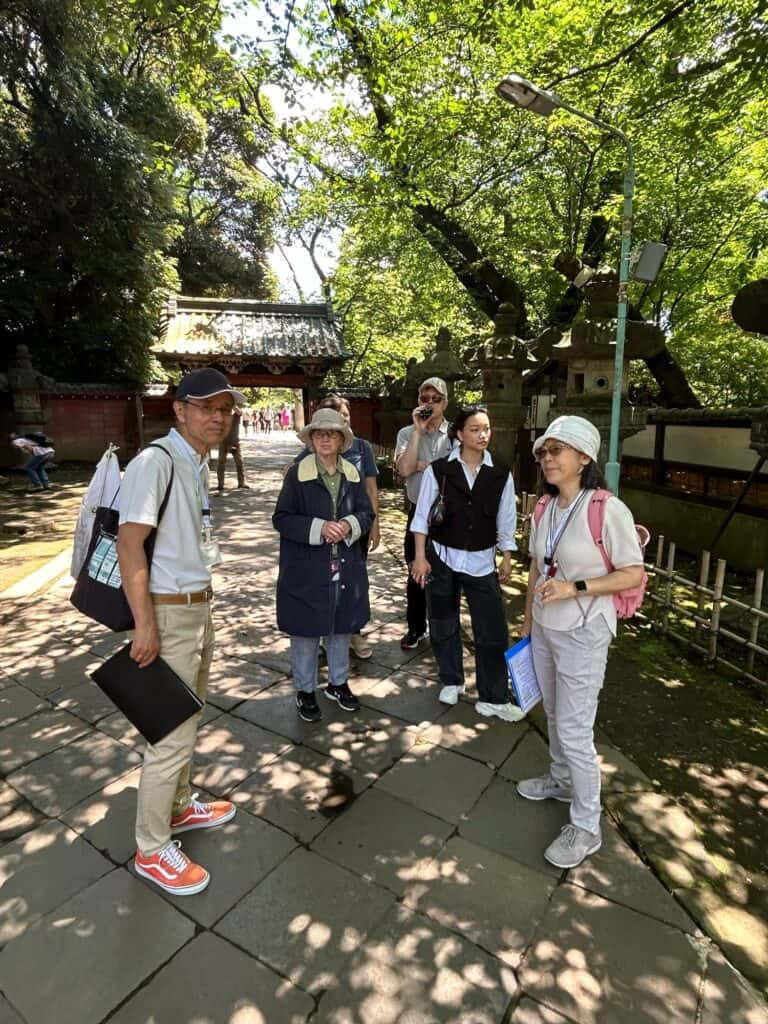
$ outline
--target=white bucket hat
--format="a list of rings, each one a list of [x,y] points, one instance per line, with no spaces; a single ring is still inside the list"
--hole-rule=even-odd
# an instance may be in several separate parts
[[[311,447],[311,433],[316,430],[334,430],[342,434],[344,439],[340,450],[345,453],[352,445],[354,438],[353,432],[340,414],[332,409],[325,408],[316,410],[310,423],[298,432],[298,436],[307,447]]]
[[[590,422],[582,417],[571,415],[564,415],[551,422],[542,436],[536,439],[533,446],[534,457],[546,440],[555,439],[590,457],[593,461],[597,463],[601,444],[601,437],[597,428]]]

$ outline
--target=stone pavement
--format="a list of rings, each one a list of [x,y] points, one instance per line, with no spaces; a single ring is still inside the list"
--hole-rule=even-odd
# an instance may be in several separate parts
[[[473,687],[455,709],[437,703],[431,652],[401,652],[404,579],[394,532],[370,559],[373,618],[367,630],[374,659],[355,665],[352,685],[363,703],[359,714],[348,715],[321,697],[324,723],[312,727],[299,721],[293,705],[285,638],[274,629],[277,542],[270,520],[282,466],[297,448],[290,435],[246,441],[254,490],[229,492],[217,500],[219,530],[227,560],[216,580],[217,654],[200,736],[195,782],[201,793],[228,797],[238,804],[237,818],[218,831],[184,836],[184,848],[212,871],[211,887],[198,897],[168,899],[134,875],[132,830],[139,749],[136,735],[86,676],[123,641],[76,616],[61,585],[37,601],[18,602],[4,624],[0,700],[0,1024],[428,1024],[766,1024],[768,1011],[606,814],[604,848],[576,871],[556,871],[542,859],[541,850],[567,818],[564,804],[531,804],[516,797],[514,782],[547,766],[541,715],[515,725],[481,719],[473,712]],[[648,781],[619,752],[603,746],[607,804],[630,805]]]

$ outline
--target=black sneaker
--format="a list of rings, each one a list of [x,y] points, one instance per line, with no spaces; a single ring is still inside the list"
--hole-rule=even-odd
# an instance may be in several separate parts
[[[403,637],[400,642],[401,649],[408,650],[417,648],[420,642],[424,639],[426,634],[424,632],[418,633],[410,629]]]
[[[321,721],[323,717],[314,692],[298,691],[296,695],[296,704],[300,718],[305,722],[314,723]]]
[[[337,686],[327,685],[325,691],[325,696],[329,699],[335,701],[344,711],[353,712],[359,709],[359,702],[357,697],[351,692],[347,683]]]

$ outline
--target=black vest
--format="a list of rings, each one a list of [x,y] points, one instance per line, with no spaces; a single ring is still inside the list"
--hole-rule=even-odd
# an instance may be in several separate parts
[[[497,538],[496,520],[502,494],[509,475],[509,468],[497,461],[492,467],[482,465],[470,491],[461,463],[457,459],[449,461],[446,457],[431,463],[439,490],[445,481],[444,496],[446,513],[442,525],[430,527],[430,537],[445,546],[470,551],[479,551],[495,546]]]

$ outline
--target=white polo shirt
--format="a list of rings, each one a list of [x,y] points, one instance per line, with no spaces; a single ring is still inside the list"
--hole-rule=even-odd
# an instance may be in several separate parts
[[[157,440],[173,458],[174,478],[165,512],[158,528],[150,574],[150,592],[163,594],[192,593],[207,589],[211,584],[211,572],[204,560],[202,550],[202,507],[208,507],[208,459],[199,455],[174,427],[169,434]],[[171,477],[171,463],[167,455],[153,447],[147,447],[126,466],[120,492],[120,525],[127,522],[156,526],[159,509]]]

